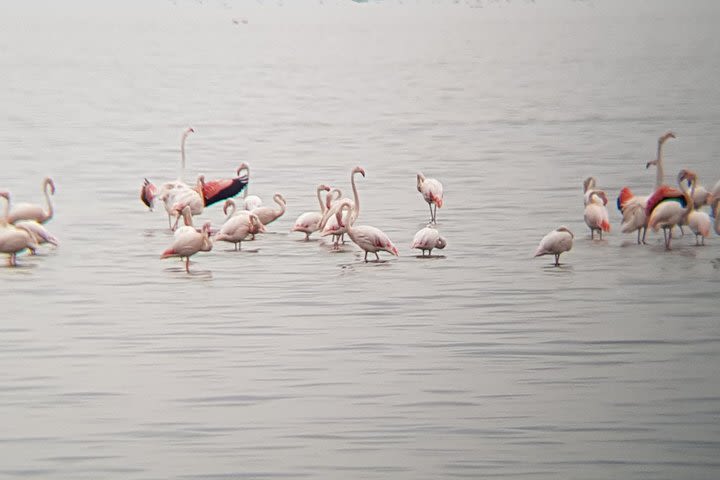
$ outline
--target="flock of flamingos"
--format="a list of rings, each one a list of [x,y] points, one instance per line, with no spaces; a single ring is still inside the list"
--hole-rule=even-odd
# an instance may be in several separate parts
[[[158,187],[145,178],[140,196],[143,203],[152,211],[158,199],[162,202],[168,217],[168,226],[174,233],[172,244],[162,253],[161,258],[178,257],[185,260],[185,270],[189,273],[190,256],[212,250],[214,242],[231,242],[239,252],[243,243],[267,231],[267,226],[286,213],[285,198],[277,192],[272,198],[278,207],[265,206],[258,196],[248,195],[249,167],[245,162],[236,171],[236,177],[209,181],[201,174],[193,186],[178,180],[165,183]],[[694,171],[682,169],[677,176],[678,188],[663,183],[664,171],[662,151],[664,143],[675,136],[671,131],[659,137],[656,159],[647,163],[646,168],[654,166],[657,172],[655,191],[647,196],[635,196],[628,187],[621,188],[616,204],[623,217],[621,228],[622,233],[637,233],[637,244],[645,244],[647,229],[663,230],[665,248],[670,251],[674,228],[688,227],[695,236],[696,245],[703,245],[713,225],[710,215],[700,209],[708,204],[714,217],[714,229],[720,236],[720,181],[709,191],[699,185]],[[316,189],[319,209],[299,215],[291,230],[304,233],[306,241],[316,231],[322,236],[331,236],[333,248],[338,249],[346,234],[364,252],[365,263],[369,252],[379,259],[378,252],[384,251],[397,256],[398,250],[387,235],[376,227],[354,225],[360,213],[360,203],[355,181],[356,175],[366,176],[363,168],[355,167],[349,176],[354,198],[344,198],[340,189],[321,184]],[[55,185],[52,179],[44,178],[42,186],[48,209],[36,204],[11,204],[9,192],[0,191],[0,196],[6,200],[5,216],[0,220],[0,252],[9,254],[9,265],[17,266],[16,255],[26,250],[34,254],[42,243],[58,246],[58,241],[43,225],[53,217],[51,195],[55,193]],[[430,223],[415,234],[411,247],[431,256],[432,250],[445,248],[447,242],[436,229],[437,209],[443,205],[443,186],[439,181],[417,173],[417,188],[430,210]],[[583,182],[585,212],[584,219],[590,231],[591,240],[610,230],[607,193],[596,187],[596,178],[590,177]],[[554,265],[559,267],[559,256],[572,248],[574,235],[567,227],[562,226],[544,236],[535,252],[535,256],[554,255]],[[202,213],[205,208],[222,201],[226,221],[217,231],[207,222],[197,229],[193,224],[193,217]],[[181,136],[181,173],[185,168],[185,140],[194,129],[188,127]],[[233,200],[240,192],[243,196]]]
[[[673,132],[668,132],[659,137],[656,159],[646,163],[646,168],[656,167],[656,182],[654,192],[647,196],[635,196],[629,187],[621,188],[616,204],[622,215],[621,232],[626,233],[637,232],[637,244],[646,244],[647,229],[650,228],[654,231],[663,230],[665,250],[670,250],[673,237],[673,229],[677,227],[684,236],[683,226],[687,226],[695,236],[695,245],[705,245],[704,239],[710,236],[710,231],[713,226],[716,233],[720,236],[720,217],[718,209],[720,201],[720,180],[710,191],[699,185],[696,173],[683,168],[677,175],[678,188],[664,184],[663,146],[665,142],[676,137]],[[610,230],[607,206],[608,200],[606,192],[596,188],[596,178],[589,177],[583,182],[584,198],[584,219],[593,240],[596,232],[602,240],[602,233]],[[572,248],[574,235],[567,227],[562,226],[548,234],[542,239],[534,256],[554,255],[555,261],[554,265],[559,266],[559,256]],[[710,207],[714,222],[709,214],[700,209],[706,205]]]

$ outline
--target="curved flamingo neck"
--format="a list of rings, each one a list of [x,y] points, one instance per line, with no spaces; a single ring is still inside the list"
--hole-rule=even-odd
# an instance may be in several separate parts
[[[656,188],[659,188],[663,183],[664,174],[663,159],[663,150],[664,140],[659,140],[658,145],[656,163]]]
[[[273,198],[276,203],[280,206],[280,210],[279,215],[283,215],[284,214],[286,209],[286,205],[282,197],[276,194]]]
[[[223,210],[226,215],[226,220],[229,220],[235,214],[237,207],[235,203],[232,199],[228,199],[225,203]],[[227,211],[229,207],[233,207],[230,213],[228,215]]]
[[[186,165],[185,145],[186,139],[192,130],[190,129],[189,129],[184,132],[183,133],[181,140],[181,170],[180,175],[181,181],[183,177]]]
[[[54,211],[52,203],[50,197],[49,189],[52,185],[51,181],[50,179],[46,179],[44,183],[44,192],[48,208],[47,219],[49,219],[53,217]],[[8,203],[9,205],[9,200]]]
[[[353,192],[355,208],[351,212],[351,218],[353,223],[358,217],[360,210],[360,206],[359,197],[357,189],[355,182],[355,178],[356,170],[351,175],[351,183]]]
[[[321,196],[321,192],[325,189],[321,187],[318,187],[316,192],[318,201],[320,206],[320,213],[323,214],[326,212],[324,201],[323,203]]]
[[[10,222],[8,222],[10,210],[10,195],[8,194],[6,195],[2,195],[2,198],[4,198],[6,202],[4,216],[0,222],[0,224],[5,225],[6,225]]]

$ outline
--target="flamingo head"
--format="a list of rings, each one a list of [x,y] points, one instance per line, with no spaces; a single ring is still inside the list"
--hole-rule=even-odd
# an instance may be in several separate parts
[[[425,177],[423,173],[422,172],[418,172],[417,175],[417,187],[418,191],[421,191],[421,188],[425,180]]]
[[[353,169],[352,174],[359,173],[364,177],[366,176],[365,170],[361,167],[359,166],[357,166]]]
[[[202,233],[206,233],[209,235],[212,230],[211,223],[212,222],[208,221],[204,223],[201,230]]]
[[[447,242],[445,238],[443,237],[439,237],[436,242],[435,248],[442,249],[443,249],[447,246]]]
[[[236,175],[239,176],[241,171],[245,170],[249,172],[249,165],[246,163],[244,162],[240,164],[240,165],[236,171]]]
[[[322,184],[318,186],[318,190],[325,191],[330,191],[331,188],[329,186]]]
[[[191,133],[195,133],[195,132],[194,128],[190,127],[188,127],[184,132],[184,136],[186,136]]]
[[[250,217],[251,233],[265,233],[267,230],[265,226],[261,222],[259,218],[256,214],[251,214],[248,216]]]
[[[223,212],[226,216],[227,215],[227,211],[231,206],[235,211],[236,206],[235,202],[231,199],[227,199],[224,204],[223,207]]]
[[[590,176],[585,179],[583,183],[583,191],[586,192],[590,189],[594,188],[596,184],[596,180],[594,177]]]
[[[275,193],[273,197],[276,202],[281,202],[281,203],[286,205],[286,201],[282,194],[278,193]]]
[[[678,183],[680,183],[684,180],[686,180],[689,187],[693,183],[691,182],[697,179],[697,175],[692,171],[686,169],[682,169],[678,174],[678,178],[677,179]]]
[[[197,183],[202,186],[204,186],[205,182],[205,176],[202,174],[200,174],[197,179]]]
[[[668,131],[660,137],[659,138],[658,140],[659,144],[663,144],[666,141],[671,138],[675,139],[677,137],[676,136],[673,131]]]
[[[51,177],[47,177],[44,179],[44,183],[47,185],[49,185],[51,194],[53,194],[54,195],[56,190],[54,182]]]
[[[555,230],[558,232],[565,232],[571,235],[571,238],[574,238],[574,234],[565,226],[561,226]]]
[[[6,191],[0,191],[0,197],[4,197],[8,202],[10,198],[10,193]]]
[[[152,211],[154,204],[154,200],[157,194],[157,189],[154,184],[145,179],[143,185],[141,189],[141,195],[140,193],[141,201]]]

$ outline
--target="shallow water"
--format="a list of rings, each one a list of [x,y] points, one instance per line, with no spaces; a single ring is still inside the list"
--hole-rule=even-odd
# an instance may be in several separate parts
[[[624,184],[643,194],[652,190],[655,174],[643,167],[655,155],[657,136],[671,128],[679,136],[664,149],[668,183],[683,166],[693,168],[708,188],[717,180],[720,49],[715,30],[720,14],[714,2],[589,2],[538,2],[294,3],[242,6],[217,2],[126,3],[111,7],[79,2],[14,4],[0,16],[1,103],[7,120],[0,127],[2,183],[16,201],[40,201],[40,180],[51,174],[57,183],[56,217],[47,225],[63,244],[37,258],[22,256],[19,269],[0,268],[5,315],[0,326],[0,477],[15,478],[489,478],[717,478],[720,441],[719,324],[720,238],[699,249],[687,235],[665,253],[656,233],[646,248],[619,232],[619,213],[610,211],[613,230],[603,241],[591,241],[582,218],[582,179],[593,174],[613,199]],[[288,199],[288,213],[240,254],[227,243],[194,257],[189,276],[178,260],[158,260],[171,241],[163,209],[149,214],[137,197],[143,176],[160,183],[178,176],[180,133],[189,125],[197,130],[187,141],[188,182],[201,172],[211,178],[228,177],[243,160],[252,166],[250,191],[268,201],[276,190]],[[400,257],[365,264],[352,243],[337,252],[287,231],[298,214],[317,208],[313,190],[318,183],[337,185],[349,193],[349,171],[363,165],[368,175],[358,180],[362,209],[358,223],[381,227],[400,249]],[[445,183],[445,205],[437,214],[448,246],[437,259],[418,259],[408,244],[430,215],[414,184],[417,170]],[[549,258],[530,258],[541,237],[563,223],[576,233],[575,246],[554,269]],[[212,206],[200,217],[221,224],[220,206]]]

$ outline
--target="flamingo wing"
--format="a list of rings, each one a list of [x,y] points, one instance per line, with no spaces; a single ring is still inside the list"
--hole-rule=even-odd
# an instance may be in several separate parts
[[[649,218],[655,208],[662,203],[668,201],[674,201],[679,203],[684,209],[687,205],[687,200],[685,194],[678,189],[665,185],[660,187],[648,198],[646,206],[646,216]]]
[[[224,179],[207,182],[205,182],[202,191],[205,207],[234,196],[241,192],[245,188],[247,187],[249,181],[247,176],[246,176],[229,179]]]

